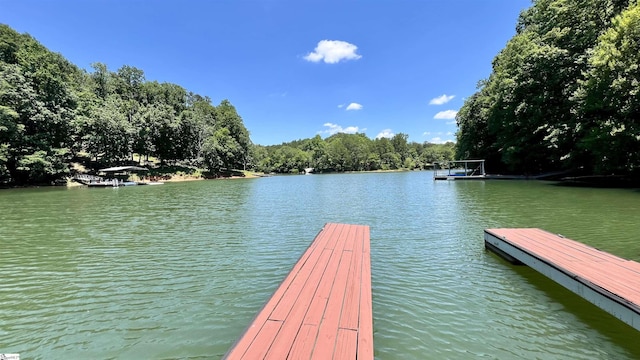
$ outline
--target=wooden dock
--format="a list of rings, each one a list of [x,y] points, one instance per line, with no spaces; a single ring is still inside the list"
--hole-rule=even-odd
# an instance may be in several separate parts
[[[485,229],[485,247],[512,261],[523,263],[533,268],[638,330],[640,330],[640,263],[618,257],[570,239],[535,228],[523,229]]]
[[[369,226],[328,223],[319,233],[306,251],[240,338],[224,357],[227,359],[373,359],[373,334],[370,261],[370,235]]]

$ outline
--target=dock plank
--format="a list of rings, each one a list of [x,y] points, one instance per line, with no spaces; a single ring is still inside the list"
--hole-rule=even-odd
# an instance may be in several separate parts
[[[243,358],[252,359],[259,359],[265,357],[269,349],[270,345],[278,332],[283,322],[275,321],[267,320],[260,329],[263,330],[259,332],[255,338],[253,338],[251,344],[243,354]]]
[[[319,326],[322,321],[327,304],[330,295],[334,280],[336,276],[341,257],[344,244],[344,238],[347,235],[341,233],[337,244],[327,265],[327,269],[324,275],[317,285],[316,291],[308,310],[303,320],[305,324],[314,325]]]
[[[276,359],[286,358],[292,347],[295,339],[300,333],[300,328],[306,312],[316,290],[316,285],[320,278],[324,274],[325,267],[331,254],[331,249],[324,249],[316,267],[305,284],[306,285],[294,303],[280,301],[281,308],[288,306],[292,309],[287,314],[290,320],[285,322],[273,344],[272,345],[268,355]],[[306,341],[306,338],[301,338],[302,342]]]
[[[343,310],[342,306],[343,304],[347,281],[348,271],[350,267],[351,253],[347,251],[343,251],[331,291],[320,325],[316,342],[316,349],[312,358],[321,359],[326,359],[331,358],[336,345],[340,316]]]
[[[317,332],[317,325],[303,324],[300,329],[298,340],[294,342],[289,356],[286,358],[291,359],[310,359],[315,345],[315,335]]]
[[[272,301],[267,302],[262,309],[256,316],[250,325],[246,330],[242,338],[237,341],[233,348],[233,351],[227,354],[226,357],[231,358],[242,358],[247,349],[251,346],[255,338],[262,329],[262,327],[269,318],[283,296],[291,284],[296,278],[297,274],[307,262],[314,253],[316,249],[323,247],[325,243],[331,240],[331,234],[337,229],[336,224],[327,224],[323,230],[319,234],[292,269],[290,273],[295,275],[286,277],[276,291],[272,296]]]
[[[305,263],[306,267],[294,268],[292,271],[293,279],[286,290],[287,296],[282,296],[278,303],[269,317],[272,319],[284,320],[291,310],[291,302],[296,300],[303,288],[307,283],[311,282],[311,286],[314,286],[313,281],[317,280],[316,276],[310,281],[311,274],[321,277],[327,264],[326,260],[317,262],[324,255],[332,255],[337,239],[336,231],[338,235],[340,230],[335,227],[328,227],[314,242],[315,246],[312,253],[308,256]]]
[[[226,359],[373,359],[373,335],[371,299],[370,233],[369,226],[328,223],[319,233],[269,300],[225,356]]]
[[[360,295],[361,297],[360,287],[362,283],[362,250],[362,240],[353,241],[353,250],[351,254],[352,259],[347,280],[346,289],[344,300],[343,309],[351,309],[356,308],[360,302]],[[359,312],[351,311],[343,311],[340,317],[339,327],[342,329],[351,329],[356,330],[358,327]],[[364,235],[361,233],[364,229],[358,228],[355,237],[359,239]]]
[[[568,238],[539,229],[523,228],[511,229],[485,229],[485,243],[488,248],[516,259],[536,269],[571,290],[637,329],[640,330],[640,264],[597,249]]]
[[[370,231],[369,227],[363,227],[364,234],[362,240],[362,255],[361,276],[359,318],[358,349],[357,347],[358,359],[374,359],[373,348],[373,321],[372,298],[371,275],[370,242]]]
[[[348,358],[357,351],[357,331],[348,329],[339,329],[338,332],[337,344],[332,358],[339,359],[343,359]]]

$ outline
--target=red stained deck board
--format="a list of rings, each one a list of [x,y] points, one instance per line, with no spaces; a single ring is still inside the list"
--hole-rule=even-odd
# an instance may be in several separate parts
[[[343,310],[342,306],[345,294],[348,272],[350,268],[351,253],[347,251],[343,251],[334,281],[319,328],[316,344],[312,359],[328,359],[332,357],[336,344],[340,316]],[[344,309],[344,311],[353,311],[349,309]]]
[[[348,329],[338,329],[338,336],[336,345],[335,350],[333,354],[333,358],[341,359],[348,358],[357,351],[357,331]]]
[[[281,359],[286,358],[290,351],[297,336],[303,336],[299,339],[303,343],[311,339],[307,333],[301,335],[300,330],[302,321],[317,287],[317,283],[322,275],[331,253],[331,249],[324,249],[316,267],[315,271],[311,274],[297,299],[292,298],[290,302],[281,301],[279,305],[283,308],[288,305],[291,310],[288,314],[288,321],[286,321],[274,340],[268,353],[267,358]],[[312,346],[315,342],[315,337],[313,337],[311,342]],[[308,331],[318,330],[317,329],[308,329]]]
[[[282,325],[282,322],[278,321],[273,321],[267,320],[261,328],[261,330],[253,340],[252,344],[253,346],[248,347],[243,354],[243,358],[250,359],[259,359],[264,358],[267,353],[269,346]]]
[[[319,326],[322,321],[327,304],[340,262],[346,235],[346,231],[340,234],[337,244],[327,266],[327,270],[322,278],[317,285],[316,291],[303,321],[306,324]]]
[[[284,320],[288,315],[292,309],[292,304],[297,301],[303,290],[306,286],[308,292],[310,286],[315,290],[317,282],[322,278],[330,258],[334,253],[337,241],[342,230],[334,226],[327,226],[314,242],[315,247],[303,266],[294,269],[287,278],[293,277],[293,280],[286,290],[286,297],[284,292],[273,311],[269,316],[270,319]]]
[[[363,228],[364,234],[362,240],[362,255],[361,276],[359,318],[358,346],[357,351],[358,355],[358,359],[374,359],[373,348],[373,321],[372,310],[371,275],[370,244],[370,230],[368,226]]]
[[[288,359],[310,359],[315,345],[315,334],[317,334],[317,326],[304,324],[301,327],[298,335],[299,337],[298,341],[294,342],[288,357]]]
[[[567,260],[584,261],[582,260],[601,261],[615,261],[619,258],[591,247],[586,246],[583,244],[540,229],[500,229],[501,234],[507,237],[509,241],[518,243],[529,248],[534,248],[541,249],[542,252],[549,252],[554,251],[558,257],[566,257]]]
[[[486,229],[487,232],[548,263],[571,274],[587,281],[640,307],[640,264],[602,251],[576,241],[553,234],[540,229]]]
[[[296,278],[296,274],[301,270],[303,266],[310,264],[309,259],[314,253],[320,255],[316,250],[324,248],[330,240],[332,240],[331,236],[336,228],[335,224],[327,224],[321,232],[316,237],[309,247],[294,266],[289,275],[284,280],[272,296],[271,300],[265,304],[263,308],[256,316],[245,332],[241,339],[238,340],[231,351],[225,356],[230,359],[242,358],[244,354],[251,345],[256,337],[262,329],[262,327],[278,304],[280,300],[291,284]]]
[[[640,282],[637,278],[634,283],[633,278],[626,276],[627,272],[623,270],[622,271],[614,266],[610,268],[601,268],[593,267],[588,264],[581,263],[580,266],[571,266],[569,270],[586,280],[612,293],[629,300],[635,299],[634,303],[638,304],[637,302],[640,298]]]
[[[640,263],[635,262],[630,260],[626,260],[626,261],[624,264],[624,266],[630,269],[630,270],[640,274]]]
[[[361,240],[353,241],[353,251],[351,252],[352,260],[350,264],[349,274],[347,281],[344,298],[343,309],[351,309],[358,308],[361,294],[360,287],[362,283],[362,251],[363,245]],[[340,317],[339,327],[342,329],[352,329],[357,330],[358,326],[359,312],[353,311],[343,311]],[[360,240],[363,236],[364,229],[358,228],[355,236]]]
[[[371,298],[370,245],[369,226],[328,223],[320,232],[267,303],[224,358],[229,359],[373,359],[373,336]]]

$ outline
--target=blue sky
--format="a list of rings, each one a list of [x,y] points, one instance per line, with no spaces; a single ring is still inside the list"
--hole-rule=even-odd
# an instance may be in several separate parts
[[[124,64],[144,70],[146,80],[176,83],[193,92],[210,97],[215,105],[228,98],[241,115],[254,143],[268,145],[321,135],[325,137],[337,132],[364,132],[371,138],[405,132],[413,142],[455,140],[455,114],[466,98],[475,92],[477,83],[490,75],[492,60],[514,34],[519,12],[531,6],[531,0],[297,0],[173,1],[57,0],[0,0],[0,22],[31,35],[51,50],[60,53],[75,64],[90,71],[93,62],[104,62],[113,72]]]

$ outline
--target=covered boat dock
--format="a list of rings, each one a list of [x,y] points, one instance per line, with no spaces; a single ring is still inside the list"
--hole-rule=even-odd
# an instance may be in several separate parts
[[[436,162],[434,164],[434,180],[461,180],[486,179],[485,167],[484,164],[486,160],[454,160],[456,161]]]
[[[97,171],[100,176],[92,175],[87,175],[85,174],[74,177],[74,180],[89,187],[113,187],[128,186],[152,184],[152,182],[146,182],[130,181],[129,178],[130,174],[134,172],[148,172],[147,168],[135,166],[119,166],[117,167],[112,167],[100,169]],[[153,182],[153,184],[161,184],[159,183]]]

